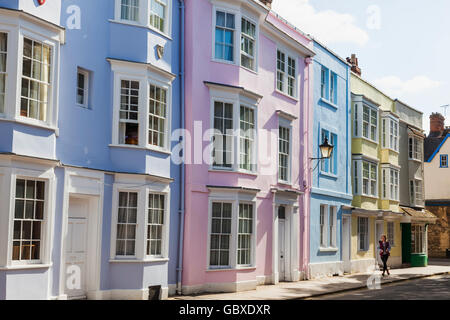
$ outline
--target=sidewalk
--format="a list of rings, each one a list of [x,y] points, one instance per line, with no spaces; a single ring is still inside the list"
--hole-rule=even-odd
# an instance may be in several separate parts
[[[275,285],[257,286],[257,290],[235,293],[209,294],[197,296],[191,296],[173,297],[168,300],[280,300],[301,299],[328,294],[349,291],[358,289],[367,288],[367,280],[373,273],[361,274],[348,275],[340,277],[333,277],[290,283],[282,283]],[[450,273],[450,260],[431,260],[428,267],[420,268],[414,268],[394,269],[390,271],[392,275],[382,278],[381,285],[396,282]],[[381,271],[376,273],[381,275]]]

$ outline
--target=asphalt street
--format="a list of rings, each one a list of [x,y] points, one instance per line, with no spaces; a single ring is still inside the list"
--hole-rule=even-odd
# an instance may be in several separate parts
[[[346,292],[340,294],[328,295],[310,299],[313,300],[450,300],[450,275],[435,276],[427,278],[407,281],[405,282],[395,283],[382,285],[380,290],[372,290],[366,289]]]

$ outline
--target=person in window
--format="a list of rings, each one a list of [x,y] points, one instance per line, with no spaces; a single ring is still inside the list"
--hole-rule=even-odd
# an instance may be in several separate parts
[[[383,263],[383,277],[385,274],[386,271],[389,276],[390,274],[390,273],[387,266],[387,262],[390,255],[390,252],[391,248],[386,236],[387,235],[382,235],[380,240],[379,243],[378,250],[379,248],[380,252],[381,259]]]

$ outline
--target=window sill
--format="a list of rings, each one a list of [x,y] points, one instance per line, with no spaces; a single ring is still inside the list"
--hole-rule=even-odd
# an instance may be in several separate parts
[[[382,150],[387,150],[397,154],[399,154],[399,151],[396,150],[388,147],[383,147]]]
[[[292,188],[293,186],[294,185],[290,182],[286,181],[278,180],[278,184],[281,185],[287,186]]]
[[[335,104],[329,100],[324,98],[320,98],[320,101],[329,106],[337,110],[339,108],[338,105]]]
[[[52,267],[52,264],[15,264],[17,265],[12,265],[4,267],[0,267],[1,272],[2,271],[15,270],[20,270],[39,269],[47,269]]]
[[[109,147],[114,148],[123,148],[128,149],[143,150],[155,152],[168,155],[172,155],[172,152],[169,151],[164,149],[154,148],[144,147],[132,145],[122,145],[110,144]]]
[[[409,161],[412,161],[418,163],[422,163],[422,160],[413,158],[408,158]]]
[[[172,37],[149,25],[144,25],[137,22],[130,21],[124,20],[109,19],[109,22],[119,24],[137,27],[147,29],[157,33],[162,36],[169,40],[173,41]]]
[[[320,175],[322,176],[336,180],[338,179],[338,176],[334,174],[321,171],[320,170]]]
[[[286,93],[282,91],[278,90],[278,87],[277,89],[276,87],[275,92],[283,96],[296,102],[297,104],[299,101],[300,100],[296,97],[291,96]]]
[[[3,116],[5,115],[0,115],[0,121],[11,122],[17,123],[19,124],[26,125],[39,128],[44,129],[55,132],[56,136],[60,135],[59,134],[59,128],[49,125],[44,122],[36,120],[26,118],[22,117],[16,118],[10,118]]]
[[[358,195],[362,197],[367,198],[378,200],[379,199],[378,196],[369,195],[359,194],[355,194],[357,197]]]
[[[320,247],[319,250],[319,252],[337,252],[339,249],[335,247]]]
[[[228,65],[236,66],[237,67],[241,67],[234,61],[232,61],[224,60],[216,58],[212,58],[211,61],[216,63],[220,63]]]
[[[249,267],[244,267],[228,268],[230,267],[225,268],[207,269],[206,272],[222,272],[239,271],[251,270],[255,270],[258,268],[251,266]]]
[[[244,70],[254,74],[254,75],[258,75],[258,71],[257,70],[253,70],[241,65],[240,67]]]
[[[378,145],[379,143],[378,141],[370,139],[371,138],[365,138],[367,137],[359,136],[361,137],[357,137],[355,138],[359,138],[363,140],[364,141],[374,144]]]
[[[124,260],[118,259],[113,259],[109,260],[109,263],[119,263],[130,264],[134,263],[138,264],[153,263],[163,262],[167,262],[170,260],[167,258],[151,258],[142,260],[132,259],[122,259]]]

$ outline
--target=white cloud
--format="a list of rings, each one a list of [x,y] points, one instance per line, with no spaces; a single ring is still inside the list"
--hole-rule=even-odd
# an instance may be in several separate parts
[[[378,88],[395,97],[403,98],[410,95],[415,94],[419,94],[428,91],[428,90],[440,87],[442,83],[438,81],[433,80],[426,76],[422,75],[416,76],[408,80],[403,80],[396,76],[392,76],[392,75],[377,79],[373,82]]]
[[[362,46],[368,42],[369,36],[367,32],[356,25],[356,20],[353,15],[340,13],[332,10],[318,11],[309,3],[309,0],[275,0],[272,5],[275,12],[279,13],[283,17],[306,33],[310,34],[325,44],[336,43],[353,43]]]

